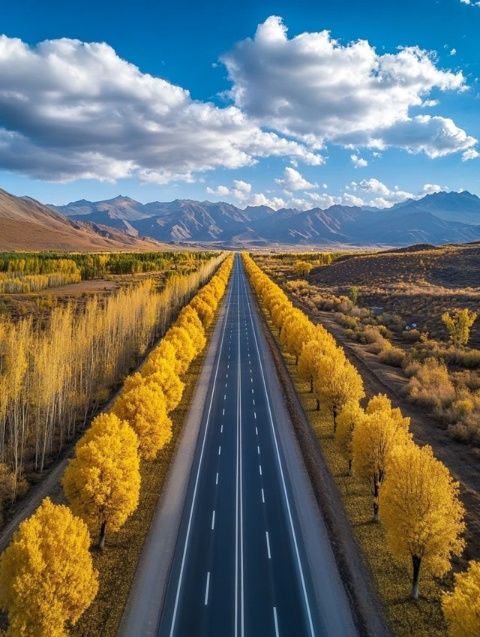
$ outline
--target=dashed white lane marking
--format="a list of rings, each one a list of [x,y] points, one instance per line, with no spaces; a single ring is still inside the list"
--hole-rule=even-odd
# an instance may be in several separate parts
[[[259,473],[262,477],[263,474],[262,471],[262,467],[263,466],[259,465]]]
[[[253,403],[254,407],[255,405],[255,399],[252,399]]]
[[[251,391],[253,395],[254,393],[254,389],[252,387]]]
[[[218,485],[219,479],[219,474],[217,471],[216,475],[216,479],[215,484]]]
[[[264,490],[262,487],[261,490],[262,503],[265,503],[265,499]]]
[[[223,408],[222,413],[222,415],[225,415],[225,408]]]
[[[250,379],[252,384],[253,384],[253,378]]]
[[[267,547],[268,559],[271,559],[271,552],[270,547],[269,534],[267,530],[266,533],[266,539]]]
[[[275,633],[275,637],[279,637],[279,631],[278,624],[277,611],[275,605],[273,608],[274,621]]]
[[[220,433],[223,433],[223,423],[221,426]]]
[[[255,427],[255,431],[257,436],[258,436],[258,431],[257,427]]]
[[[257,454],[260,455],[260,448],[257,444]]]
[[[256,419],[257,418],[256,413],[256,411],[254,411],[254,418]]]
[[[206,586],[205,589],[204,605],[207,606],[208,604],[209,593],[210,579],[210,572],[207,572]]]
[[[221,453],[221,444],[218,449],[218,454],[220,457]]]
[[[226,400],[226,394],[224,394],[224,400]]]
[[[212,513],[211,530],[214,530],[215,526],[215,511],[214,509]]]

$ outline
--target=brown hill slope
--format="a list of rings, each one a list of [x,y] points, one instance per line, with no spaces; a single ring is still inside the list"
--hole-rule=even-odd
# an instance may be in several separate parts
[[[480,242],[468,244],[450,245],[440,247],[426,246],[419,246],[417,250],[412,246],[402,249],[357,256],[346,257],[335,262],[331,266],[319,268],[311,271],[311,278],[316,284],[328,286],[332,285],[339,286],[364,285],[374,288],[378,286],[405,284],[416,284],[422,281],[433,285],[449,287],[477,287],[479,283],[480,261]]]
[[[156,250],[166,247],[154,241],[138,239],[127,235],[121,231],[94,224],[86,224],[81,222],[71,221],[36,201],[27,197],[16,197],[0,189],[0,251],[19,250],[125,250]]]

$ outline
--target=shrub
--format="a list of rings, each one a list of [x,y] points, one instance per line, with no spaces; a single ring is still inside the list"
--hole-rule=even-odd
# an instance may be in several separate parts
[[[354,329],[358,326],[359,320],[353,316],[347,315],[340,313],[336,313],[335,318],[336,322],[342,326],[349,329]]]
[[[406,353],[402,349],[395,347],[388,343],[382,350],[379,355],[379,359],[382,363],[401,368],[406,357]]]
[[[409,330],[403,330],[402,333],[402,337],[405,341],[413,343],[420,341],[421,337],[421,332],[417,329],[413,329]]]
[[[446,366],[434,358],[429,358],[425,362],[410,379],[407,388],[409,399],[425,407],[435,409],[437,413],[454,400],[455,396],[455,389],[453,384],[450,379]]]

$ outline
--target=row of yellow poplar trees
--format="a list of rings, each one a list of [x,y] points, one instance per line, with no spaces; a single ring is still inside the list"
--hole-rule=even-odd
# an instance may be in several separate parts
[[[348,463],[348,469],[359,480],[370,486],[372,497],[373,519],[382,523],[391,553],[397,560],[410,566],[412,574],[412,598],[418,599],[420,575],[423,571],[439,577],[450,570],[452,557],[460,555],[464,547],[464,510],[459,498],[459,487],[444,464],[434,457],[431,447],[416,445],[409,430],[410,420],[383,395],[373,396],[363,409],[360,402],[365,396],[362,378],[330,334],[320,325],[312,323],[302,311],[294,307],[287,296],[257,265],[249,255],[243,254],[247,272],[261,304],[278,332],[280,342],[285,351],[295,358],[300,378],[309,384],[316,401],[316,407],[330,411],[335,441]],[[443,594],[442,605],[451,636],[456,637],[480,637],[480,562],[470,562],[468,571],[456,575],[455,591]]]
[[[138,506],[141,480],[140,462],[153,460],[172,438],[172,422],[169,415],[180,403],[184,387],[183,378],[193,360],[206,347],[206,333],[226,288],[234,259],[229,255],[211,279],[184,308],[139,371],[127,378],[110,411],[98,415],[76,445],[74,457],[70,460],[62,480],[69,507],[55,504],[49,499],[45,499],[35,513],[20,525],[11,542],[0,558],[0,606],[8,612],[9,635],[35,637],[59,637],[67,634],[68,627],[74,625],[95,597],[99,586],[98,573],[94,568],[90,551],[90,532],[98,535],[98,548],[103,549],[107,532],[118,531]]]

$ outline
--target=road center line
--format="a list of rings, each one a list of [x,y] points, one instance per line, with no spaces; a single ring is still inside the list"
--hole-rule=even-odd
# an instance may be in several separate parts
[[[214,530],[215,526],[215,510],[213,510],[212,517],[211,526],[211,530]]]
[[[262,486],[261,491],[262,503],[266,503],[265,502],[264,490]]]
[[[269,537],[269,533],[270,532],[266,531],[266,537],[267,549],[268,559],[271,559],[271,554]]]

